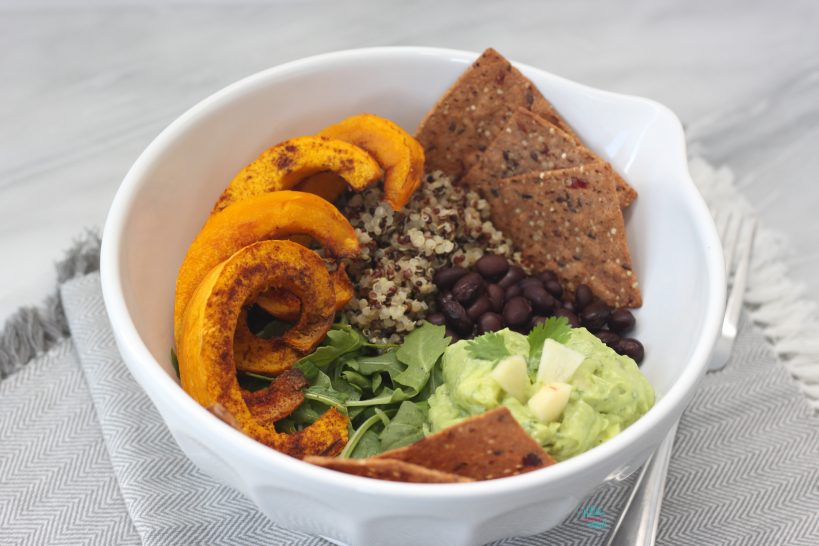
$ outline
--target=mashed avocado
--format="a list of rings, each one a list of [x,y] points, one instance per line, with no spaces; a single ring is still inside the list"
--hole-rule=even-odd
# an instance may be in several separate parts
[[[501,405],[507,406],[528,433],[546,449],[556,460],[568,459],[593,447],[612,437],[635,421],[653,406],[655,393],[632,359],[617,354],[584,328],[570,330],[566,346],[587,356],[568,382],[572,387],[570,398],[559,420],[549,423],[540,422],[527,406],[503,391],[490,374],[499,361],[478,358],[470,352],[469,347],[474,341],[462,340],[447,348],[442,363],[444,382],[429,399],[430,409],[429,413],[430,425],[433,432],[451,425],[469,416],[481,413]],[[499,332],[510,355],[520,355],[528,359],[530,349],[527,337],[507,329]],[[537,370],[537,362],[529,368],[530,380],[534,383]],[[531,393],[537,392],[541,385],[533,384]]]

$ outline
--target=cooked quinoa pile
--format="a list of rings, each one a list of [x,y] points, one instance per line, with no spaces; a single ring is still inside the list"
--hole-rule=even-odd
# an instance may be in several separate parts
[[[428,175],[407,206],[397,213],[382,199],[382,189],[374,188],[351,196],[342,211],[356,230],[361,246],[361,255],[347,263],[350,277],[358,291],[345,310],[347,319],[373,341],[397,342],[408,332],[412,331],[434,306],[436,289],[431,280],[437,269],[454,265],[469,267],[487,251],[514,259],[512,244],[489,221],[490,207],[477,193],[453,186],[449,178],[438,172]]]

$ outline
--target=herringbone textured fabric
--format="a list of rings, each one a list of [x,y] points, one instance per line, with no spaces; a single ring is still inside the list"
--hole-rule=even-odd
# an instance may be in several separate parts
[[[118,356],[102,304],[97,274],[65,284],[62,292],[73,338],[100,423],[97,429],[87,393],[83,400],[75,394],[86,388],[78,368],[54,369],[54,354],[70,355],[67,345],[0,385],[0,543],[75,543],[98,544],[129,543],[138,538],[149,544],[330,544],[320,539],[284,530],[264,518],[246,498],[203,475],[182,455],[148,399],[133,381]],[[778,361],[771,355],[759,333],[744,323],[733,360],[724,371],[707,376],[680,425],[669,477],[657,543],[666,545],[819,545],[819,423]],[[631,479],[623,483],[603,485],[557,528],[538,536],[503,540],[498,545],[598,545],[605,539],[630,488]],[[82,442],[67,442],[89,427],[97,435]],[[80,444],[96,444],[96,457]]]
[[[66,340],[0,384],[0,542],[3,546],[42,544],[68,545],[139,544],[139,538],[126,509],[103,440],[88,388],[84,380],[71,342]]]

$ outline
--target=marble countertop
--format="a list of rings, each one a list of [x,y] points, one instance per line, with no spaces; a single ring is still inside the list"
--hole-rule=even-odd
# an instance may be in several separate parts
[[[778,3],[734,0],[718,3],[651,0],[599,2],[375,2],[279,1],[265,4],[189,1],[172,6],[146,0],[120,4],[112,1],[26,2],[0,2],[0,254],[0,323],[20,305],[39,304],[55,283],[53,263],[86,227],[101,226],[119,182],[140,152],[169,122],[198,101],[239,78],[281,62],[332,50],[380,45],[423,45],[479,50],[491,45],[508,57],[596,87],[653,98],[672,108],[685,123],[691,148],[713,163],[732,168],[746,197],[754,204],[764,225],[783,233],[793,277],[819,294],[819,152],[819,2],[801,0]]]

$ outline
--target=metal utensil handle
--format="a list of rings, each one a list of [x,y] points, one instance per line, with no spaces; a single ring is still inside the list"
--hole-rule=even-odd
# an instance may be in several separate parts
[[[608,542],[608,546],[654,546],[660,511],[662,504],[666,478],[678,423],[675,423],[655,453],[646,464],[646,470],[640,475],[641,481],[635,488],[631,501],[622,514]]]

